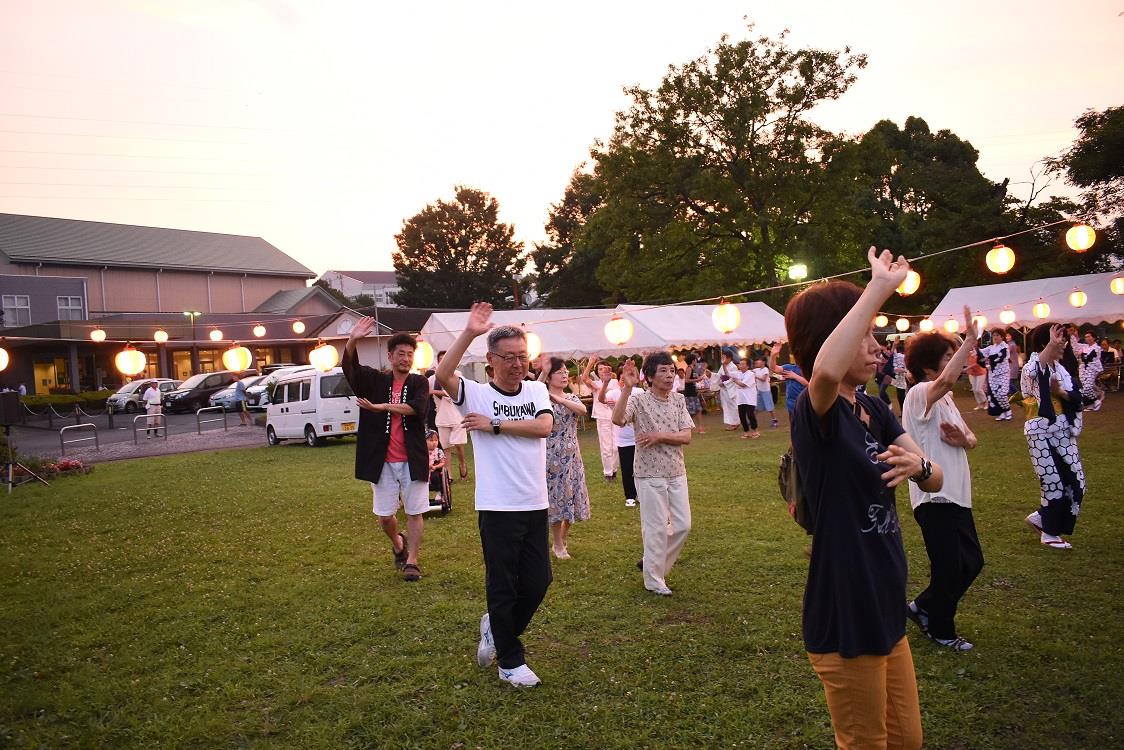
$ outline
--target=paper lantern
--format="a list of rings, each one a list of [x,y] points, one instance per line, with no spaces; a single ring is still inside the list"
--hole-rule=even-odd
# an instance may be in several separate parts
[[[326,373],[336,367],[339,361],[339,353],[335,346],[326,343],[322,340],[318,340],[318,345],[309,352],[309,363],[321,371]],[[415,349],[415,361],[417,356],[417,349]]]
[[[90,332],[90,338],[93,342],[98,343],[104,342],[107,336],[106,332],[100,328],[96,328]]]
[[[798,263],[791,266],[788,272],[789,278],[795,281],[800,281],[808,277],[808,268],[806,264],[802,263]]]
[[[959,330],[959,323],[955,319],[950,317],[944,324],[944,329],[949,333],[956,334]]]
[[[299,335],[304,333],[306,329],[305,324],[301,321],[297,320],[292,325],[292,329],[294,333]]]
[[[883,328],[887,326],[889,322],[888,318],[885,314],[880,314],[875,317],[874,321],[874,325],[878,328]]]
[[[1117,276],[1110,280],[1109,288],[1112,293],[1116,295],[1124,295],[1124,277]]]
[[[250,350],[243,346],[239,346],[236,341],[232,346],[223,353],[222,360],[224,367],[228,370],[236,372],[241,372],[249,368],[253,362],[253,356]]]
[[[164,329],[158,329],[154,332],[153,339],[157,344],[165,344],[169,339],[169,335]]]
[[[1075,290],[1070,294],[1068,299],[1070,304],[1075,308],[1080,308],[1085,306],[1087,302],[1087,294],[1076,287]]]
[[[632,337],[634,332],[634,328],[631,320],[614,314],[604,328],[604,332],[608,340],[615,345],[620,346],[628,342]]]
[[[223,338],[223,332],[219,329],[212,329],[209,334],[210,340],[214,342],[220,342]]]
[[[532,332],[525,331],[525,338],[528,356],[532,362],[542,354],[543,346],[541,339],[538,335]]]
[[[1051,309],[1049,305],[1043,301],[1041,301],[1032,307],[1032,312],[1035,317],[1039,319],[1046,319],[1050,314]]]
[[[908,319],[904,318],[899,318],[895,324],[896,329],[900,332],[907,332],[910,328],[910,323]]]
[[[1095,231],[1088,225],[1081,223],[1069,229],[1066,234],[1066,243],[1070,248],[1079,253],[1084,252],[1094,245],[1096,237]]]
[[[418,339],[416,343],[415,351],[412,368],[420,372],[423,372],[431,367],[434,359],[434,351],[431,345],[424,340]]]
[[[919,327],[922,332],[931,332],[934,328],[934,324],[932,320],[927,317],[920,322]]]
[[[921,282],[921,277],[915,270],[909,270],[901,285],[896,290],[900,296],[908,296],[913,294],[919,289]]]
[[[983,331],[987,327],[988,323],[987,317],[980,313],[977,313],[972,319],[973,324],[974,324],[978,331]]]
[[[255,325],[252,332],[255,337],[260,338],[265,336],[267,331],[264,325],[259,324]]]
[[[1010,325],[1016,321],[1016,314],[1009,306],[999,313],[999,318],[1002,323],[1006,325]]]
[[[147,367],[147,358],[144,353],[135,349],[131,344],[127,344],[125,348],[115,356],[115,364],[118,370],[123,374],[130,377],[134,376],[142,372]]]
[[[740,312],[738,308],[730,303],[726,300],[722,299],[712,312],[712,321],[714,325],[721,333],[728,334],[735,330],[740,325]]]
[[[8,365],[10,360],[8,352],[4,348],[0,348],[0,371],[3,371]]]
[[[1005,274],[1012,269],[1015,261],[1015,253],[1008,247],[1000,244],[992,248],[987,254],[985,260],[987,267],[993,272],[999,274]]]

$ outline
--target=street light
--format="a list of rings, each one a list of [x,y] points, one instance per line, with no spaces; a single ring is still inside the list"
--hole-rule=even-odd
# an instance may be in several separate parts
[[[198,352],[196,340],[196,319],[203,314],[201,311],[183,311],[183,314],[189,318],[191,322],[191,337],[192,341],[191,356],[191,362],[192,374],[197,373],[200,369],[199,365]]]

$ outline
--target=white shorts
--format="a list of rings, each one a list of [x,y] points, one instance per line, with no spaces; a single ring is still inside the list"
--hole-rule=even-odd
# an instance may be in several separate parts
[[[454,445],[463,445],[468,443],[467,431],[460,425],[454,426],[448,426],[438,425],[437,428],[441,446],[446,449]]]
[[[373,513],[381,517],[389,517],[395,515],[401,502],[407,515],[421,515],[429,510],[428,480],[411,481],[408,462],[399,462],[395,463],[384,463],[378,483],[372,483],[373,497]]]

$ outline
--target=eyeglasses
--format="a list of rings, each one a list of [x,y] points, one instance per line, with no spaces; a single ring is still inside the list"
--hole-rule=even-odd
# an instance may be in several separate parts
[[[506,365],[511,366],[517,361],[523,364],[527,364],[530,362],[530,358],[528,354],[508,354],[506,355],[491,351],[488,352],[490,354],[501,360]]]

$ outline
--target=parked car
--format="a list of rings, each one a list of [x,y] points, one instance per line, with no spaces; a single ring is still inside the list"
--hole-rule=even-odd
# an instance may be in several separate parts
[[[182,381],[164,378],[157,378],[153,379],[138,379],[126,384],[107,399],[107,405],[116,412],[133,413],[144,410],[143,395],[146,385],[151,382],[156,382],[162,396],[178,387]]]
[[[196,411],[201,408],[208,406],[210,396],[231,384],[236,373],[232,371],[220,371],[211,373],[202,373],[192,376],[183,382],[179,387],[165,395],[163,401],[164,410],[171,413]]]
[[[209,397],[209,406],[222,406],[228,411],[234,410],[234,398],[236,387],[236,383],[232,383]],[[259,375],[257,376],[248,376],[241,379],[247,390],[254,385],[265,380],[269,375]]]
[[[285,369],[293,368],[303,366],[296,363],[274,363],[262,366],[261,370],[262,374],[269,374],[275,371]]]
[[[247,406],[249,410],[265,410],[270,403],[273,387],[279,379],[296,372],[315,369],[310,365],[290,365],[267,372],[267,377],[259,381],[254,385],[247,388]]]
[[[350,385],[344,377],[340,367],[326,372],[310,368],[289,374],[279,379],[275,385],[267,411],[266,433],[269,445],[278,445],[282,440],[302,439],[310,446],[319,445],[325,437],[342,437],[356,433],[360,410]]]

